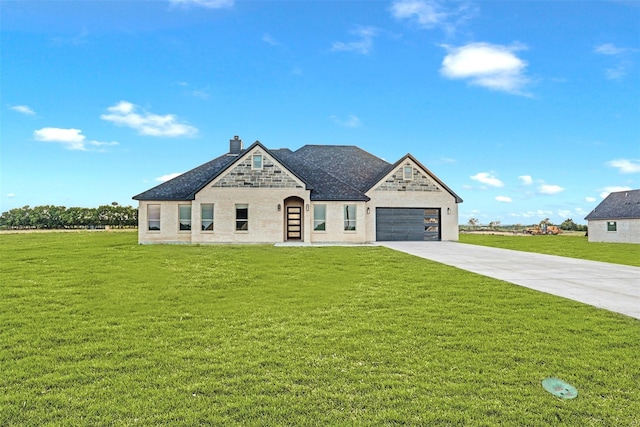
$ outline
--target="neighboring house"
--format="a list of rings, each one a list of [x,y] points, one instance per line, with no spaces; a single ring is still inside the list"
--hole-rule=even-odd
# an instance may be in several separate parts
[[[590,213],[585,218],[588,222],[588,240],[591,242],[607,242],[640,243],[640,189],[634,190],[615,192],[611,193]]]
[[[139,243],[271,243],[291,241],[313,243],[361,243],[390,240],[458,240],[458,204],[463,200],[410,154],[391,164],[355,146],[307,145],[295,151],[287,149],[268,149],[258,141],[245,149],[237,136],[230,141],[229,152],[132,198],[139,201]]]

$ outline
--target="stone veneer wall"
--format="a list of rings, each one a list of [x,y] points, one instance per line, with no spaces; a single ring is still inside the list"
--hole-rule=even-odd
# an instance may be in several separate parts
[[[413,179],[409,181],[405,181],[403,178],[403,166],[397,170],[386,180],[377,187],[374,191],[424,191],[437,192],[442,190],[437,185],[417,168],[413,167]]]
[[[214,184],[213,187],[232,188],[304,188],[297,181],[289,176],[286,171],[277,166],[271,159],[263,155],[263,170],[252,170],[252,158],[253,154],[263,154],[257,151],[248,156]]]

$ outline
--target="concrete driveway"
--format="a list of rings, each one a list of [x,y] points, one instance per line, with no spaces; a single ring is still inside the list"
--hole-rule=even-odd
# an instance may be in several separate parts
[[[483,275],[509,282],[529,288],[581,302],[594,306],[640,319],[640,267],[635,267],[555,256],[501,249],[455,242],[378,242],[379,245]]]

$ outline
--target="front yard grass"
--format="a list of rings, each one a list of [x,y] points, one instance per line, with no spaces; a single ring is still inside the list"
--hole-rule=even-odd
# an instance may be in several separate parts
[[[588,242],[588,238],[583,235],[542,235],[538,236],[524,235],[501,235],[465,233],[460,233],[460,242],[493,247],[554,255],[597,261],[621,264],[640,267],[640,244],[621,243]]]
[[[0,426],[115,425],[523,425],[623,426],[640,424],[640,321],[380,247],[137,246],[135,233],[102,233],[0,234]],[[579,397],[563,401],[546,392],[540,384],[545,377],[559,377],[578,388]]]

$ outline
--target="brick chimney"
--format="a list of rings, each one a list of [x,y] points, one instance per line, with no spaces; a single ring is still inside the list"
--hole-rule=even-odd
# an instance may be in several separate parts
[[[243,144],[241,139],[237,135],[232,139],[230,141],[230,148],[229,153],[232,154],[238,154],[241,152],[243,148]]]

